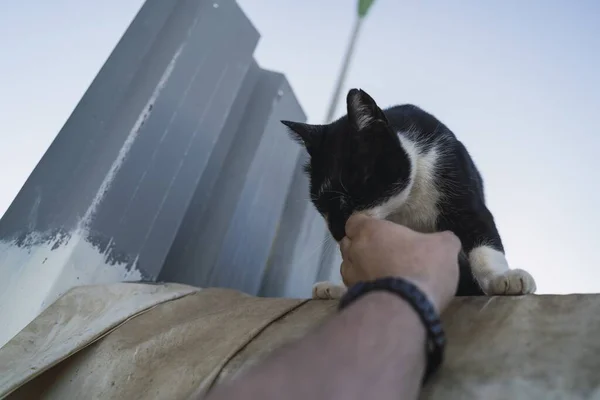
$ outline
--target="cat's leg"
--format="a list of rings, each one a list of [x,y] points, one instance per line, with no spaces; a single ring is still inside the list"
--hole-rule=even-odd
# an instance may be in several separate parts
[[[536,293],[536,284],[534,278],[526,271],[522,269],[510,269],[503,251],[486,244],[481,244],[474,247],[468,254],[473,274],[486,295],[519,295]]]
[[[461,210],[444,216],[440,224],[441,230],[451,230],[458,236],[467,255],[473,275],[486,295],[517,295],[530,294],[536,292],[536,284],[534,279],[527,271],[520,269],[510,269],[505,256],[503,245],[492,215],[484,204],[475,211],[469,211]]]
[[[339,299],[346,293],[347,289],[345,286],[332,283],[333,282],[322,281],[324,282],[318,282],[313,285],[312,294],[312,299],[321,299],[325,300],[334,299]]]

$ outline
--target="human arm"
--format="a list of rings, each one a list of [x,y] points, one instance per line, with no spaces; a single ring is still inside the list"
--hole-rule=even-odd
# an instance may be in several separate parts
[[[265,399],[315,400],[322,399],[363,399],[367,398],[386,399],[413,399],[418,396],[425,365],[425,330],[417,314],[409,304],[394,294],[375,292],[366,295],[349,306],[318,329],[301,340],[277,351],[263,363],[232,383],[215,389],[206,399],[210,400]],[[439,311],[443,310],[453,295],[458,277],[457,256],[460,245],[455,237],[447,234],[423,235],[387,222],[356,217],[349,220],[347,228],[348,240],[344,239],[341,247],[344,258],[342,273],[345,283],[352,284],[357,281],[389,276],[400,276],[412,281],[428,296]]]
[[[372,293],[357,301],[314,332],[274,354],[262,364],[231,385],[217,388],[208,396],[206,400],[271,399],[301,400],[336,399],[407,399],[416,398],[425,364],[425,331],[418,317],[408,304],[387,293]],[[400,382],[415,382],[406,385]]]

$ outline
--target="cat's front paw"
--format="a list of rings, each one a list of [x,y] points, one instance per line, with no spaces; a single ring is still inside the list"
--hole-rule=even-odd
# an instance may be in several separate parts
[[[501,274],[492,277],[483,289],[486,295],[492,296],[497,295],[522,295],[535,293],[536,289],[536,284],[534,278],[526,271],[519,269],[511,269],[513,270],[508,270]]]
[[[329,300],[334,299],[340,299],[345,293],[347,289],[343,286],[334,284],[330,282],[319,282],[314,285],[312,291],[312,298],[315,299]]]

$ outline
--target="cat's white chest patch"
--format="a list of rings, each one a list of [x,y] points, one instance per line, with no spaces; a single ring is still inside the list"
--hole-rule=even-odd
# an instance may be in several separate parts
[[[435,232],[437,219],[439,215],[438,203],[441,195],[435,183],[435,169],[439,153],[435,147],[426,153],[420,153],[414,143],[405,138],[401,137],[401,141],[411,160],[412,167],[411,180],[409,187],[379,206],[367,211],[367,213],[377,218],[389,220],[408,227],[416,231],[426,233]]]

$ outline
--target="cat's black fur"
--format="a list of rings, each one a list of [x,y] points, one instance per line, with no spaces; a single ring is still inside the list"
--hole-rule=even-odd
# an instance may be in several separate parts
[[[281,121],[289,127],[293,137],[305,146],[310,156],[310,160],[305,168],[310,180],[310,193],[313,204],[322,215],[326,215],[330,232],[337,241],[341,240],[345,234],[344,227],[347,219],[354,211],[365,210],[383,203],[407,187],[411,171],[411,165],[408,153],[401,144],[397,134],[402,135],[416,145],[417,149],[425,153],[435,147],[438,153],[434,176],[435,185],[442,198],[437,203],[438,215],[434,231],[452,230],[462,242],[463,250],[460,257],[461,275],[457,295],[482,295],[482,290],[474,280],[466,255],[477,245],[485,244],[503,252],[503,245],[492,216],[485,204],[483,180],[466,148],[447,127],[432,115],[413,105],[401,105],[381,110],[370,96],[362,90],[352,89],[347,96],[348,114],[328,125],[310,125],[287,121]],[[330,182],[326,191],[319,191],[326,179]]]

